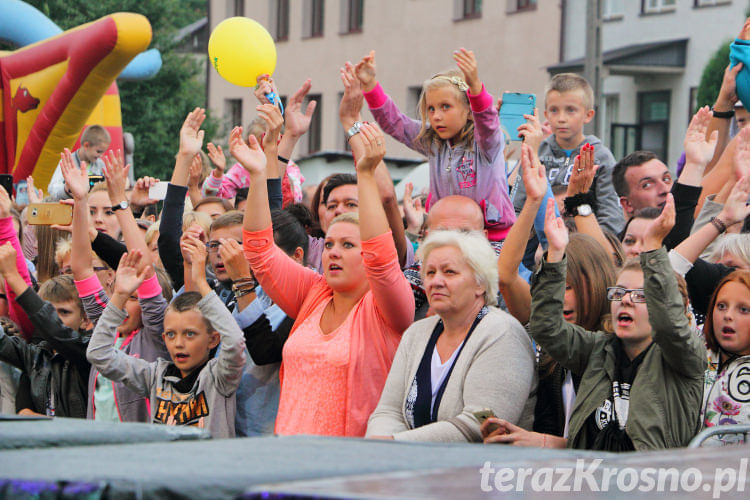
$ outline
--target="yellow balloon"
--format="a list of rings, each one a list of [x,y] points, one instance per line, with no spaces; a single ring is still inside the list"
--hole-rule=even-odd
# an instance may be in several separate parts
[[[260,23],[245,17],[231,17],[218,24],[211,34],[208,44],[208,51],[211,63],[217,71],[221,77],[233,84],[245,87],[255,86],[257,77],[263,74],[273,74],[275,68],[277,55],[274,42],[267,30]]]

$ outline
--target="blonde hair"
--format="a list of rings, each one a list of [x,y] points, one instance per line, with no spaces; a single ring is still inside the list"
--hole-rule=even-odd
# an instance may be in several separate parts
[[[93,194],[99,192],[104,192],[108,194],[107,183],[105,179],[104,181],[96,183],[90,190],[89,194]]]
[[[431,231],[419,248],[417,254],[422,263],[421,272],[424,279],[425,262],[433,250],[447,246],[451,246],[459,250],[467,264],[472,268],[477,284],[484,289],[484,305],[496,306],[499,287],[499,275],[497,265],[497,255],[482,232],[477,231],[463,232],[448,230]]]
[[[92,146],[101,145],[109,145],[111,141],[110,135],[106,128],[100,125],[91,125],[85,129],[80,138],[80,144],[83,145],[87,142]]]
[[[246,142],[249,142],[249,136],[254,135],[260,144],[262,140],[262,137],[266,130],[266,123],[264,119],[260,117],[255,117],[248,125],[245,138]]]
[[[593,89],[587,80],[581,76],[574,73],[561,73],[552,77],[545,90],[545,108],[548,95],[552,91],[556,91],[560,93],[570,92],[578,90],[582,91],[583,95],[583,104],[587,111],[593,109],[594,97]]]
[[[147,230],[144,237],[147,245],[150,245],[154,238],[159,236],[160,221],[157,221],[150,226]]]
[[[467,88],[461,70],[451,69],[437,74],[424,82],[418,104],[417,110],[421,120],[421,129],[413,141],[429,149],[434,144],[438,144],[442,141],[433,128],[427,125],[427,112],[426,95],[428,91],[440,88],[449,88],[453,90],[458,101],[466,106],[467,114],[467,120],[456,137],[455,144],[461,144],[467,147],[473,147],[474,123],[466,90]]]
[[[55,252],[54,257],[58,267],[62,268],[62,262],[67,256],[71,254],[72,250],[72,237],[66,237],[64,238],[60,238],[56,243],[55,248]]]
[[[211,217],[207,214],[202,212],[190,211],[183,214],[182,230],[183,232],[187,230],[192,224],[196,223],[200,225],[204,231],[204,235],[208,236],[212,222]]]
[[[334,218],[329,225],[329,230],[330,227],[339,222],[348,222],[359,226],[359,218],[357,212],[347,212],[339,215]]]

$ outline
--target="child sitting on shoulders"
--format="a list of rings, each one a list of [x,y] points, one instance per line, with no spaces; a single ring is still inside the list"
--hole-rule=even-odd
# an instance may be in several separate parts
[[[430,166],[430,191],[425,208],[449,195],[464,195],[476,201],[483,209],[486,230],[491,241],[502,241],[516,218],[509,195],[504,155],[504,139],[500,126],[498,114],[493,106],[493,99],[478,76],[477,63],[473,52],[462,48],[452,54],[460,70],[452,70],[441,72],[424,82],[418,106],[421,121],[412,119],[402,113],[376,80],[376,70],[374,50],[360,61],[355,68],[371,112],[383,130],[404,145],[428,157]],[[356,123],[347,133],[348,138],[358,133],[361,123]]]
[[[124,255],[118,268],[114,294],[98,322],[90,341],[87,356],[92,365],[106,377],[125,384],[131,390],[150,399],[151,418],[154,423],[177,425],[190,425],[208,428],[213,438],[226,438],[235,436],[235,393],[239,385],[245,364],[245,345],[243,334],[227,309],[206,281],[204,266],[191,266],[192,277],[198,291],[183,293],[169,305],[165,314],[163,338],[172,361],[161,359],[151,362],[127,355],[113,346],[117,328],[127,315],[123,309],[126,302],[145,279],[146,269],[137,272],[142,254],[137,250]],[[195,238],[186,239],[185,245],[194,262],[204,262],[207,256],[205,245]],[[211,351],[221,343],[221,348],[218,357],[211,358]]]

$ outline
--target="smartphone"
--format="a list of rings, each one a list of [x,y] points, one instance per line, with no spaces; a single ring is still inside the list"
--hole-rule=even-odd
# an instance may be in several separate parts
[[[536,98],[535,94],[518,93],[507,92],[503,94],[502,105],[500,111],[500,120],[502,125],[510,136],[512,140],[523,140],[518,134],[518,127],[527,122],[523,115],[533,115],[536,104]]]
[[[24,206],[29,204],[28,189],[28,182],[24,179],[15,184],[16,200],[16,204],[20,206]]]
[[[148,196],[152,199],[159,200],[164,200],[166,196],[167,188],[169,183],[165,181],[160,181],[152,186],[149,190]]]
[[[95,184],[102,182],[105,180],[104,176],[100,175],[88,175],[89,183],[90,188],[93,188]]]
[[[10,174],[0,174],[0,183],[10,197],[13,193],[13,176]]]
[[[496,417],[493,410],[485,408],[485,409],[473,412],[474,417],[479,421],[480,427],[489,417]],[[499,428],[499,424],[491,424],[489,427],[489,432],[491,433]]]
[[[72,223],[73,209],[72,205],[57,203],[38,203],[28,205],[27,215],[29,225],[68,225]]]

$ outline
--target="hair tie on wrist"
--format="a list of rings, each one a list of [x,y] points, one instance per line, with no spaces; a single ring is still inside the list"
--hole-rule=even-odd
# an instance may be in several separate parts
[[[278,155],[277,157],[279,161],[284,162],[282,163],[288,164],[290,160],[281,156],[282,155]]]
[[[709,222],[716,228],[720,235],[727,231],[727,226],[722,220],[717,217],[712,217]]]

